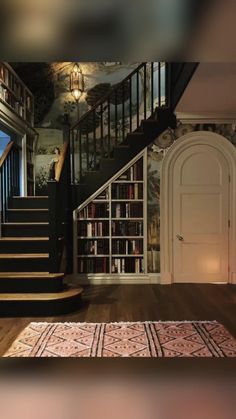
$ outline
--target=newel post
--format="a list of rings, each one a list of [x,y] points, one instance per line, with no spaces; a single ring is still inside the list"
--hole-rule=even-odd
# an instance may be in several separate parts
[[[57,198],[57,190],[58,186],[56,181],[48,181],[48,189],[49,211],[49,269],[50,273],[57,273],[59,268],[58,263],[59,258],[58,251],[59,251],[58,246],[58,233],[57,235],[59,219],[58,221]]]

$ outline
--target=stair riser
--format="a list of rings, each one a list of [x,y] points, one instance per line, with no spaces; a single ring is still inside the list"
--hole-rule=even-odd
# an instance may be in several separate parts
[[[42,293],[53,292],[58,292],[62,291],[64,287],[63,284],[63,279],[60,278],[51,280],[51,278],[47,279],[37,278],[33,278],[11,279],[7,278],[0,278],[0,293],[35,293],[37,292]]]
[[[59,315],[67,314],[81,309],[81,295],[77,296],[74,296],[63,300],[55,301],[1,301],[0,308],[0,317],[10,317],[36,316],[41,317]]]
[[[48,211],[41,211],[43,212],[37,211],[8,211],[7,214],[7,221],[10,222],[48,222],[49,216],[49,215]]]
[[[7,207],[14,209],[48,209],[48,198],[40,198],[36,197],[38,198],[11,198],[9,201],[9,206]]]
[[[48,226],[42,225],[38,225],[34,226],[26,225],[21,226],[21,225],[17,226],[5,225],[2,227],[3,231],[3,236],[10,237],[47,237],[49,234],[49,230]]]
[[[0,271],[3,272],[48,272],[49,270],[49,262],[48,258],[42,259],[44,258],[38,259],[17,259],[11,258],[13,259],[0,259]]]
[[[48,253],[49,249],[49,241],[32,241],[34,242],[26,241],[0,241],[0,254],[15,253]]]

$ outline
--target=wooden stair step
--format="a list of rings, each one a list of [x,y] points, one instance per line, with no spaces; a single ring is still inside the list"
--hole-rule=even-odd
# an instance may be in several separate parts
[[[47,253],[16,253],[12,254],[0,254],[0,259],[35,259],[35,258],[39,259],[48,258],[49,256],[49,254]]]
[[[68,287],[59,291],[43,292],[1,292],[0,295],[0,315],[3,317],[21,317],[44,316],[42,317],[67,314],[80,309],[81,299],[83,289],[80,287]]]
[[[33,209],[29,208],[10,208],[6,211],[13,212],[48,212],[49,210],[50,209],[40,208],[31,208]]]
[[[2,223],[2,226],[30,226],[30,225],[34,226],[43,225],[47,226],[50,224],[47,222],[9,222],[5,223]]]
[[[40,272],[1,272],[0,275],[0,279],[4,278],[15,279],[29,278],[30,279],[38,278],[43,279],[50,279],[48,278],[55,279],[62,278],[64,277],[64,273],[58,273]]]
[[[38,195],[36,196],[29,196],[25,197],[19,196],[14,196],[11,198],[18,199],[43,199],[41,198],[46,199],[49,197],[47,196],[42,196]]]
[[[49,237],[12,237],[8,236],[10,237],[1,237],[0,240],[1,241],[32,241],[32,242],[37,241],[49,241]]]
[[[0,296],[0,303],[4,301],[54,301],[61,300],[73,297],[80,296],[84,290],[80,287],[69,287],[69,288],[59,292],[55,293],[1,293]]]

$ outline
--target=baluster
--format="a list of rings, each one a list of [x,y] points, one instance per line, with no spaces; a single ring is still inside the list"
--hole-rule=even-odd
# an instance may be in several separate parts
[[[139,126],[139,71],[137,71],[137,92],[136,90],[137,96],[137,129]]]
[[[103,106],[101,103],[100,108],[101,119],[100,126],[101,137],[100,141],[101,155],[103,158],[104,154],[104,145],[103,138],[104,134],[103,125]]]
[[[154,111],[154,64],[152,61],[151,66],[151,115],[153,115]]]
[[[130,126],[130,134],[132,131],[132,77],[130,77],[129,82],[129,94],[130,98],[129,105],[129,110]]]
[[[170,79],[170,74],[171,68],[168,63],[163,64],[165,65],[165,106],[171,106],[171,96],[170,83],[171,77]]]
[[[21,195],[20,194],[20,181],[19,176],[20,178],[19,168],[20,164],[19,166],[19,151],[18,149],[16,153],[17,159],[17,196]]]
[[[161,107],[161,64],[162,63],[158,62],[158,106]]]
[[[118,121],[117,106],[117,90],[115,90],[115,145],[117,145],[118,141],[118,126],[117,128]]]
[[[89,171],[89,140],[88,127],[88,123],[86,126],[86,157],[87,167],[87,171]]]
[[[109,149],[108,153],[110,159],[111,156],[111,128],[110,123],[111,125],[110,110],[110,97],[109,95],[107,104],[108,108],[107,106],[108,118],[108,151]]]
[[[79,134],[79,180],[81,181],[83,175],[82,164],[82,132],[81,128],[78,128],[77,131],[77,138],[78,136],[78,132]]]
[[[75,135],[74,130],[73,128],[72,133],[71,150],[71,169],[72,179],[72,183],[75,183],[75,147],[74,145],[75,141],[75,137],[74,139]]]
[[[10,192],[11,197],[14,193],[14,184],[13,180],[14,174],[14,163],[13,154],[11,151],[10,156],[11,161],[10,168],[10,184],[11,182],[10,191]]]
[[[125,85],[123,82],[122,87],[122,142],[124,142],[125,138]]]
[[[147,72],[146,63],[144,63],[144,119],[148,118],[147,117],[147,108],[146,104],[147,94]]]
[[[94,168],[96,171],[97,159],[97,152],[96,135],[96,114],[94,109],[93,114],[93,136],[94,152]]]

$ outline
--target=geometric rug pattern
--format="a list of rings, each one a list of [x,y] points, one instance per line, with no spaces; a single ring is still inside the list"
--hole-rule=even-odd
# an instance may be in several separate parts
[[[20,334],[3,357],[236,357],[236,341],[222,325],[215,321],[195,322],[173,322],[167,321],[149,322],[117,323],[57,323],[35,322],[29,324]]]

